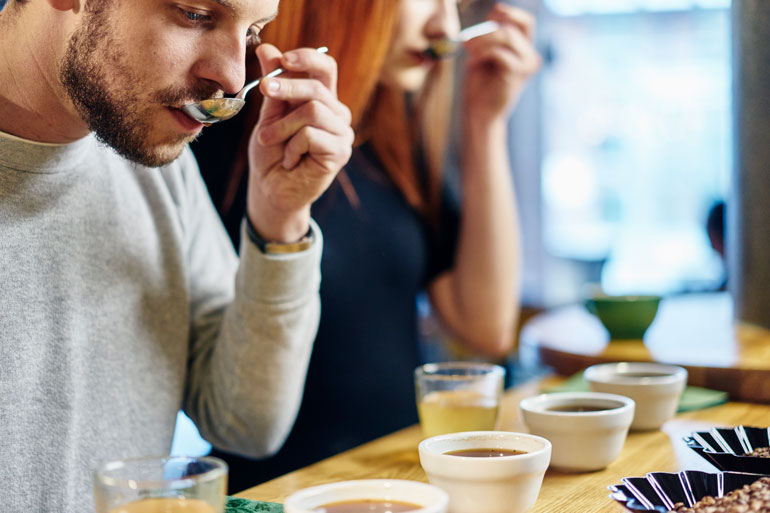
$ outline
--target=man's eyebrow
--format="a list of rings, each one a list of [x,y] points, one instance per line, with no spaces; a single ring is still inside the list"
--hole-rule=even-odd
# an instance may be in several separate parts
[[[212,0],[216,3],[226,9],[229,10],[232,15],[236,15],[239,11],[237,7],[229,0]],[[278,13],[276,12],[271,15],[257,21],[254,23],[259,24],[268,23],[276,18]]]
[[[255,23],[260,24],[266,24],[272,21],[277,17],[278,13],[279,12],[275,12],[275,13],[269,16],[259,20]]]
[[[232,13],[230,14],[235,14],[237,11],[236,7],[228,0],[213,0],[214,2],[227,9]]]

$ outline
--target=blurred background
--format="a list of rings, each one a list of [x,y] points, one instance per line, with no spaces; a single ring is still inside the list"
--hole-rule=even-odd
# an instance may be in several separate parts
[[[538,13],[540,49],[545,61],[541,72],[514,115],[511,144],[517,192],[521,207],[524,236],[524,267],[523,300],[526,306],[546,307],[579,299],[584,283],[599,282],[607,292],[668,294],[719,289],[725,279],[724,263],[707,238],[706,223],[710,208],[728,195],[732,161],[730,0],[544,0],[540,2],[516,2]]]
[[[535,14],[538,20],[537,44],[544,61],[540,73],[532,80],[510,120],[510,150],[522,230],[523,263],[521,327],[530,316],[547,309],[584,300],[588,287],[612,294],[655,294],[665,296],[726,289],[725,257],[714,248],[724,246],[724,205],[729,193],[733,164],[733,130],[731,0],[506,0]],[[464,358],[477,359],[449,337],[432,314],[426,297],[417,301],[422,321],[424,359],[431,361]],[[475,0],[463,14],[463,26],[482,20],[495,0]],[[508,363],[515,382],[532,376],[518,366],[515,352]],[[706,226],[710,216],[717,240],[711,240]],[[457,129],[454,147],[461,148],[462,142]]]

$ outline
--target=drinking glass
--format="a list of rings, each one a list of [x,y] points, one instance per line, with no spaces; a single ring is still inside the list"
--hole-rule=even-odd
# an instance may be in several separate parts
[[[94,476],[94,494],[97,513],[223,513],[224,509],[228,469],[226,463],[215,457],[193,457],[176,456],[132,459],[109,462],[97,469]]]
[[[498,365],[476,362],[445,362],[425,364],[415,370],[415,378],[417,405],[421,428],[426,438],[441,434],[464,431],[478,431],[495,430],[498,421],[500,399],[502,394],[505,369]]]

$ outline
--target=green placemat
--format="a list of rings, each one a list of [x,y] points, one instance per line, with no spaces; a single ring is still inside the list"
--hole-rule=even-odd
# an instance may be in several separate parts
[[[713,390],[705,388],[692,386],[687,386],[682,395],[678,407],[678,412],[683,412],[701,409],[725,403],[728,399],[727,392]],[[565,382],[560,385],[545,390],[546,392],[589,391],[588,383],[584,380],[582,371],[568,378]]]
[[[231,497],[227,497],[225,513],[283,513],[283,507],[281,504],[269,502],[255,501],[247,499]]]

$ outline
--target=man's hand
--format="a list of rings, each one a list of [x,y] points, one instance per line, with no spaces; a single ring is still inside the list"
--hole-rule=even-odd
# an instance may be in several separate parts
[[[319,197],[350,158],[354,138],[350,110],[337,99],[337,67],[334,59],[313,49],[305,48],[282,53],[272,45],[263,44],[256,50],[263,73],[267,73],[280,66],[287,71],[278,77],[264,80],[259,86],[264,98],[259,122],[252,133],[249,146],[249,164],[250,170],[246,213],[259,234],[268,241],[292,242],[300,239],[308,229],[311,203]]]

